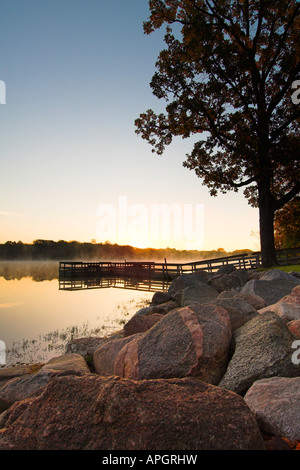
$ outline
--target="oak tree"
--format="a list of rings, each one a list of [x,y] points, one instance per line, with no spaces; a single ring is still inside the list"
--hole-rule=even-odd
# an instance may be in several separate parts
[[[182,165],[194,171],[213,195],[230,190],[237,191],[243,187],[245,196],[251,205],[259,207],[261,252],[263,266],[276,265],[276,256],[274,240],[274,214],[300,192],[300,170],[299,131],[300,105],[296,95],[300,74],[300,6],[298,0],[149,0],[150,15],[148,21],[144,22],[144,32],[148,34],[166,25],[165,42],[166,48],[160,52],[156,65],[156,70],[150,85],[155,96],[166,101],[165,113],[156,114],[151,108],[135,119],[136,131],[153,146],[151,150],[161,155],[174,136],[185,138],[195,135],[197,139]]]

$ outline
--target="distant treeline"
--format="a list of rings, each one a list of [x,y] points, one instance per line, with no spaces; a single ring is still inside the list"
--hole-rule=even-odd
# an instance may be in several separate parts
[[[119,261],[128,260],[163,261],[165,257],[169,262],[173,260],[185,262],[233,255],[252,251],[248,249],[240,250],[236,250],[232,252],[227,252],[222,248],[215,250],[206,251],[188,250],[179,250],[172,248],[159,249],[149,248],[138,248],[128,245],[124,245],[112,244],[108,242],[102,243],[89,242],[67,241],[62,240],[58,241],[38,239],[29,244],[20,241],[18,242],[8,241],[4,244],[0,244],[0,260],[58,260],[65,261],[70,260],[87,261],[91,260],[104,261],[110,261],[115,260]]]

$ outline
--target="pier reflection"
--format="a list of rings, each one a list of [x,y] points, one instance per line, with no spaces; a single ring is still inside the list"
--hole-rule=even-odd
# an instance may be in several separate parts
[[[59,289],[71,291],[78,290],[97,289],[110,288],[127,289],[152,292],[161,291],[167,291],[170,285],[170,281],[159,279],[148,279],[134,278],[108,277],[100,276],[102,277],[80,278],[75,278],[71,279],[59,278]]]

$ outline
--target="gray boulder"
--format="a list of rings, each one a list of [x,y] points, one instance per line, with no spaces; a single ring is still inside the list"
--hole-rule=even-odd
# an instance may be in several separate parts
[[[228,264],[223,266],[217,270],[216,274],[230,274],[235,271],[236,271],[237,268],[233,265]]]
[[[248,281],[248,274],[247,270],[238,269],[228,274],[217,274],[211,278],[208,282],[212,287],[216,289],[219,293],[225,290],[233,289],[238,290]]]
[[[84,357],[84,358],[88,358],[93,355],[94,351],[104,344],[113,339],[117,339],[123,337],[123,331],[122,331],[115,334],[110,337],[88,337],[78,338],[71,341],[66,344],[65,351],[67,353],[75,353],[80,355]]]
[[[281,279],[293,281],[295,282],[295,277],[289,273],[286,272],[278,269],[273,269],[266,271],[260,278],[260,280],[268,280]]]
[[[251,319],[258,315],[259,315],[255,308],[249,303],[244,299],[237,296],[230,298],[219,298],[209,303],[212,305],[217,305],[222,307],[227,310],[230,318],[231,326],[232,331],[234,331],[241,326]]]
[[[264,379],[256,381],[247,392],[244,398],[249,407],[254,413],[261,430],[266,434],[281,436],[285,437],[292,441],[296,440],[300,441],[300,377],[291,378],[281,377],[271,377],[273,378]]]
[[[293,335],[289,329],[279,316],[273,312],[267,312],[250,320],[234,332],[233,336],[235,343],[235,350],[224,375],[218,385],[222,387],[240,394],[244,394],[256,380],[275,376],[286,377],[294,377],[300,375],[300,366],[293,364],[292,359],[293,350],[292,344],[295,339]]]
[[[177,308],[177,303],[173,300],[169,300],[169,301],[158,304],[154,304],[140,309],[133,315],[136,316],[144,316],[148,315],[157,314],[156,313],[164,315],[168,313],[170,311],[176,308]]]
[[[201,304],[209,302],[217,298],[219,292],[211,286],[206,283],[200,283],[197,285],[193,285],[187,286],[183,289],[182,294],[181,303],[182,307],[188,306],[191,304],[197,303]]]
[[[238,298],[243,299],[249,303],[254,309],[258,311],[263,308],[266,307],[266,302],[260,297],[256,295],[252,294],[245,294],[231,290],[225,290],[219,294],[218,299],[228,298],[234,298],[234,299]]]
[[[209,275],[204,271],[200,271],[195,273],[183,274],[173,281],[170,286],[168,291],[178,306],[184,307],[194,303],[206,303],[218,297],[218,291],[211,286],[205,281],[209,279]]]
[[[251,294],[257,295],[264,299],[267,306],[274,304],[280,300],[283,297],[291,293],[294,287],[300,283],[297,279],[291,276],[291,279],[282,278],[278,278],[270,280],[251,280],[246,283],[242,288],[240,292],[244,294]]]
[[[169,287],[168,292],[171,296],[173,298],[175,293],[178,291],[182,290],[186,287],[191,286],[196,286],[202,283],[207,283],[207,282],[210,277],[210,275],[205,271],[196,271],[198,272],[190,273],[185,273],[173,280]]]
[[[159,291],[155,292],[151,300],[152,304],[159,304],[170,301],[171,300],[171,296],[170,296],[169,292],[168,292]]]

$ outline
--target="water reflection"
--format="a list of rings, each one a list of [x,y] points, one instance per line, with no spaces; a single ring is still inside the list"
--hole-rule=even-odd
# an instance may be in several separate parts
[[[162,291],[166,291],[170,285],[170,281],[163,280],[147,279],[135,278],[103,277],[91,277],[93,278],[69,279],[59,278],[59,290],[71,290],[94,289],[100,289],[113,288],[151,292]]]
[[[120,330],[135,312],[150,303],[154,291],[165,290],[170,286],[168,282],[161,280],[147,280],[128,278],[97,278],[66,280],[59,279],[57,262],[40,262],[26,263],[12,262],[6,263],[0,262],[0,341],[4,341],[6,346],[6,366],[21,363],[44,362],[50,358],[64,353],[66,342],[79,337],[94,336],[105,336]]]

